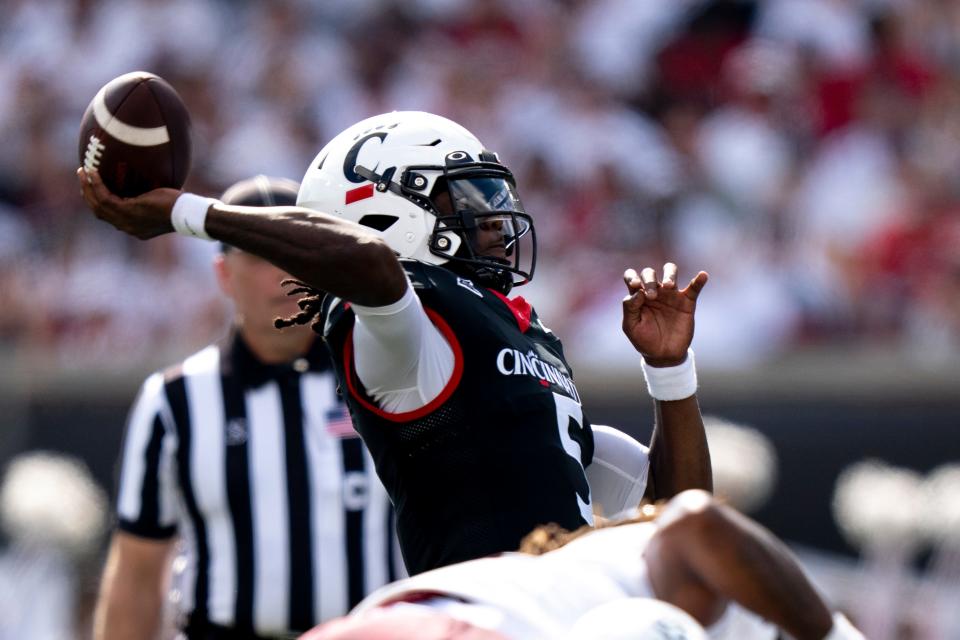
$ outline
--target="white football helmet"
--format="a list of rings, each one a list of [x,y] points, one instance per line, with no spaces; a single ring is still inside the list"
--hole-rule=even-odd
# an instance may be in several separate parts
[[[451,269],[505,293],[513,286],[524,284],[532,278],[536,260],[536,242],[532,219],[525,212],[517,194],[513,174],[473,134],[449,119],[423,112],[391,112],[366,119],[341,132],[318,153],[302,180],[297,205],[342,217],[374,229],[399,256],[438,265],[445,264]],[[478,229],[501,231],[503,240],[496,239],[497,250],[484,250],[478,243]]]

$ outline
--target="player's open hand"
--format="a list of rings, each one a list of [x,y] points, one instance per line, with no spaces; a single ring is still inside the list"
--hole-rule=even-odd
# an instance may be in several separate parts
[[[118,229],[143,240],[174,231],[169,217],[174,203],[181,192],[175,189],[166,188],[156,189],[134,198],[121,198],[111,193],[102,181],[98,173],[94,170],[89,171],[79,168],[77,174],[84,200],[96,217],[109,223]]]
[[[663,267],[662,279],[658,279],[656,271],[648,266],[638,274],[633,268],[625,270],[623,277],[628,289],[628,294],[623,300],[623,331],[634,346],[651,366],[671,366],[681,363],[685,358],[693,337],[696,299],[708,280],[708,274],[701,270],[683,290],[677,287],[677,265],[668,262]]]

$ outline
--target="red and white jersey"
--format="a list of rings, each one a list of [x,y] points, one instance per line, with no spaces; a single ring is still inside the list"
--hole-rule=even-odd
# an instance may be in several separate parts
[[[651,537],[657,529],[655,523],[639,523],[595,530],[559,549],[540,556],[512,553],[461,563],[426,572],[378,589],[359,604],[350,615],[360,615],[375,608],[397,602],[415,601],[500,632],[510,638],[536,639],[562,638],[582,616],[599,606],[625,598],[657,598],[649,579],[645,555]],[[712,640],[772,640],[777,636],[776,628],[735,604],[731,604],[721,619],[706,630]],[[423,600],[422,596],[441,596]],[[470,612],[471,605],[479,610]]]
[[[649,522],[597,530],[572,542],[560,549],[540,556],[512,553],[465,562],[429,571],[378,589],[355,608],[352,614],[361,614],[373,608],[398,601],[417,600],[418,594],[438,594],[494,609],[504,615],[496,629],[515,638],[558,638],[575,623],[578,618],[595,607],[617,599],[635,597],[655,597],[647,577],[647,567],[641,556],[657,527]]]

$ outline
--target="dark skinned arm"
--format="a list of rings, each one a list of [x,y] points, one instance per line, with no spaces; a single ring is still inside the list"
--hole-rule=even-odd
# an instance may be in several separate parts
[[[645,553],[651,583],[658,598],[684,609],[705,625],[716,623],[729,601],[734,601],[802,640],[820,640],[829,633],[833,624],[832,613],[821,595],[809,580],[794,556],[782,542],[760,525],[702,492],[695,491],[682,494],[667,504],[657,521],[658,531],[651,539]]]
[[[668,262],[664,267],[662,281],[658,279],[654,269],[645,267],[639,275],[631,268],[623,274],[629,292],[623,301],[623,331],[650,367],[670,367],[684,363],[693,337],[696,301],[709,276],[701,270],[683,290],[676,285],[677,266]],[[713,486],[710,459],[702,418],[696,395],[681,400],[655,401],[655,422],[650,447],[650,468],[645,496],[651,499],[667,499],[686,489],[700,489],[712,491]]]
[[[205,226],[209,235],[250,253],[264,258],[299,279],[316,288],[364,306],[382,306],[399,300],[406,288],[406,276],[395,254],[386,243],[360,225],[329,215],[293,207],[252,208],[216,204],[208,212]]]
[[[216,204],[208,210],[204,228],[211,237],[263,258],[313,287],[364,306],[383,306],[399,300],[406,289],[406,276],[394,252],[379,238],[364,227],[337,217],[297,207],[246,207]],[[143,240],[173,232],[170,216],[174,203],[182,192],[172,189],[157,189],[137,197],[125,199],[111,194],[95,171],[87,173],[81,168],[77,173],[84,199],[95,215],[120,230]]]
[[[702,419],[696,395],[677,401],[655,401],[655,421],[649,450],[650,468],[645,495],[650,500],[667,499],[687,489],[701,489],[712,492],[713,488],[711,461]]]

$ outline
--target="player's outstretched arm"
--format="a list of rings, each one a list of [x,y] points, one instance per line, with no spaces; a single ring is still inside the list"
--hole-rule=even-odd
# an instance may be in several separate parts
[[[656,596],[687,611],[706,626],[718,621],[729,601],[734,601],[780,627],[799,640],[863,640],[863,636],[840,615],[833,614],[787,547],[768,530],[702,491],[689,491],[671,499],[657,520],[658,530],[651,539],[644,556]]]
[[[120,198],[110,193],[95,171],[89,173],[80,168],[77,173],[85,202],[98,218],[135,237],[146,239],[174,231],[171,215],[176,204],[183,211],[190,198],[177,202],[182,197],[190,196],[195,209],[180,219],[200,227],[195,235],[219,240],[266,259],[309,285],[364,306],[384,306],[400,299],[407,287],[405,274],[394,253],[384,242],[360,225],[332,216],[296,207],[251,208],[227,205],[214,201],[205,202],[200,199],[173,189],[157,189],[134,198]]]
[[[632,268],[623,273],[628,292],[623,301],[623,331],[643,358],[648,385],[655,397],[655,424],[650,446],[650,465],[646,495],[652,499],[667,499],[686,489],[701,489],[712,491],[712,469],[702,418],[696,396],[695,377],[690,346],[693,336],[696,299],[708,280],[708,273],[700,271],[683,290],[677,286],[677,265],[666,263],[660,280],[652,267],[644,268],[639,274]]]

